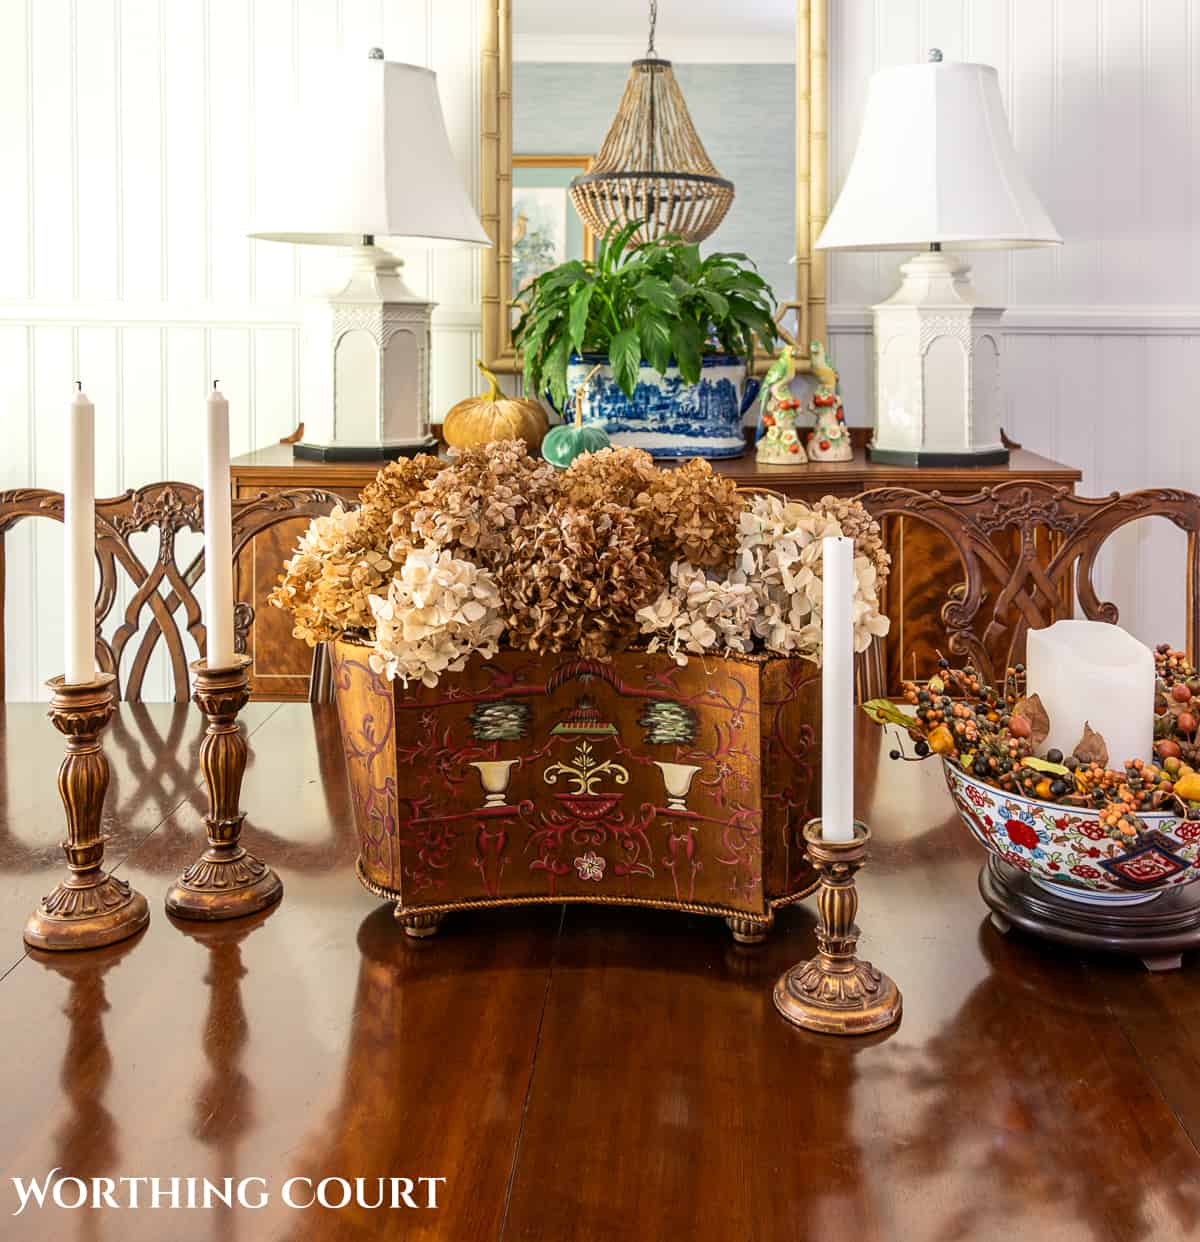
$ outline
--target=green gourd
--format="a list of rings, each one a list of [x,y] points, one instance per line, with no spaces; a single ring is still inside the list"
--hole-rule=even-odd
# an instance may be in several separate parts
[[[544,459],[557,468],[566,468],[577,456],[610,447],[611,441],[602,427],[594,424],[584,425],[582,420],[584,396],[588,385],[600,367],[593,368],[575,391],[575,411],[573,421],[551,428],[546,434],[542,442],[541,449]]]

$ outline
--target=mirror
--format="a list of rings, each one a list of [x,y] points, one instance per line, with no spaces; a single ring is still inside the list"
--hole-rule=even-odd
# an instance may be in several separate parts
[[[731,10],[726,0],[610,0],[585,9],[556,0],[492,0],[482,46],[482,221],[497,244],[483,256],[483,348],[488,367],[507,373],[521,370],[511,339],[514,299],[529,279],[569,258],[590,258],[596,240],[570,201],[571,179],[588,174],[618,111],[633,61],[646,55],[653,7],[655,55],[669,61],[699,139],[720,176],[734,183],[734,199],[717,228],[701,244],[702,251],[741,251],[754,260],[779,303],[777,321],[802,370],[808,370],[808,342],[825,336],[824,258],[811,249],[826,217],[826,0],[758,0],[753,13]]]

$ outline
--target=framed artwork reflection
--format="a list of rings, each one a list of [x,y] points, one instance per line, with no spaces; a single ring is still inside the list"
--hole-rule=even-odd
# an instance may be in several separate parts
[[[594,237],[572,206],[568,191],[569,182],[576,176],[591,169],[592,157],[583,155],[532,155],[512,156],[512,298],[516,298],[532,280],[558,264],[573,258],[592,259],[594,254]]]

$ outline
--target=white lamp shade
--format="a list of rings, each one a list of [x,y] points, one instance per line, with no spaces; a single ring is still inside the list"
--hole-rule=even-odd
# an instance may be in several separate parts
[[[419,241],[424,244],[451,243],[485,246],[491,244],[472,205],[450,145],[433,71],[420,67],[364,56],[339,61],[322,80],[306,79],[289,128],[259,171],[257,205],[251,237],[271,240],[347,246],[360,244],[364,236]]]
[[[941,62],[900,66],[879,71],[871,78],[862,128],[851,169],[816,248],[830,250],[919,249],[937,241],[953,248],[1007,248],[1060,244],[1062,240],[1025,177],[1012,142],[994,68],[985,64]]]

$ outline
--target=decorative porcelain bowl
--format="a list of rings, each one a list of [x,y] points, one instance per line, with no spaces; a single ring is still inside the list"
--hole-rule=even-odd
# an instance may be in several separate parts
[[[1172,814],[1150,813],[1143,816],[1151,831],[1129,846],[1114,840],[1100,824],[1097,811],[1051,803],[1005,793],[943,760],[946,783],[964,824],[984,847],[1007,863],[1029,874],[1035,883],[1058,896],[1085,903],[1106,906],[1145,903],[1166,889],[1200,879],[1200,821],[1189,821]]]

